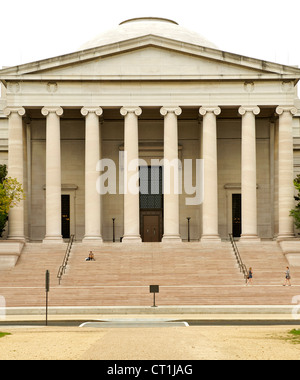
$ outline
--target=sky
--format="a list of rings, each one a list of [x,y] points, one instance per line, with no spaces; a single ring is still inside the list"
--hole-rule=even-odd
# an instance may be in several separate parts
[[[222,50],[264,60],[283,64],[300,66],[300,28],[299,24],[300,6],[300,0],[205,0],[153,0],[147,1],[125,0],[0,0],[0,67],[7,66],[13,66],[70,53],[79,49],[81,45],[99,34],[115,27],[124,20],[137,17],[161,17],[174,20],[180,25],[198,33],[214,43]]]

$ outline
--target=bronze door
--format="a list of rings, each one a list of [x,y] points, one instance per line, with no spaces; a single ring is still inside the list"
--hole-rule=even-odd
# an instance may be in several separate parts
[[[163,234],[163,204],[162,181],[162,167],[156,166],[140,166],[140,200],[140,228],[142,240],[144,242],[160,242]]]
[[[160,222],[160,213],[159,213],[155,215],[143,215],[143,229],[142,238],[143,242],[159,242],[161,241]]]

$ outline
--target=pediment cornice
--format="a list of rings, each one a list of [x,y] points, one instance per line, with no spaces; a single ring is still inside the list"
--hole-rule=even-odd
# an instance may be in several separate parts
[[[188,73],[186,78],[166,78],[169,79],[181,79],[215,80],[226,79],[231,80],[242,79],[249,80],[252,79],[271,79],[294,80],[296,83],[300,78],[300,69],[293,66],[289,66],[261,60],[219,50],[178,41],[163,37],[156,36],[151,34],[146,36],[134,38],[128,40],[76,52],[47,59],[7,68],[0,70],[0,79],[4,82],[11,80],[53,80],[54,78],[58,80],[70,80],[87,79],[91,80],[89,73],[79,78],[74,75],[67,75],[58,77],[51,74],[53,70],[92,61],[114,56],[149,47],[154,47],[213,61],[242,67],[253,70],[253,75],[243,75],[243,79],[229,74],[225,79],[224,75],[218,76],[200,75],[195,78],[189,77]],[[93,79],[110,80],[130,79],[135,80],[134,75],[132,78],[108,77],[106,78],[93,75]],[[158,79],[154,75],[145,79]],[[139,80],[143,79],[139,76]]]

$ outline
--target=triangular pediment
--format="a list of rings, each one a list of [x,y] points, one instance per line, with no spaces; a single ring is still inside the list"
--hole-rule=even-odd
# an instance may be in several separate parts
[[[220,75],[224,76],[249,75],[263,73],[260,70],[218,61],[203,57],[198,57],[158,47],[150,46],[110,56],[97,58],[83,62],[77,62],[70,65],[60,67],[46,70],[43,74],[46,74],[61,77],[83,77],[99,76],[104,78],[108,76],[117,78],[128,77],[137,77],[144,78],[149,77],[153,78],[157,76],[161,78],[167,78],[171,76],[173,78],[183,78],[187,77],[207,76],[211,77]]]
[[[117,43],[86,50],[58,57],[0,70],[0,79],[4,81],[16,79],[29,80],[79,80],[92,80],[103,79],[116,80],[129,79],[133,80],[192,79],[214,79],[218,80],[230,79],[234,80],[249,79],[292,79],[296,81],[300,78],[300,69],[224,52],[220,50],[184,43],[165,38],[150,35]]]

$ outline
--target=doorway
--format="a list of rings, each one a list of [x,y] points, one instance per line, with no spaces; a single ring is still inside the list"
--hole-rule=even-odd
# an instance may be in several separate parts
[[[160,242],[163,235],[163,205],[162,182],[162,166],[141,166],[139,170],[140,192],[139,196],[140,200],[140,228],[142,240],[144,242]]]
[[[67,239],[70,238],[70,195],[66,195],[65,194],[61,195],[61,232],[63,239]]]
[[[160,225],[161,227],[161,212],[159,211],[143,211],[141,212],[142,220],[142,234],[141,232],[143,242],[160,242],[162,237],[161,230]]]
[[[241,217],[242,219],[241,210],[241,194],[232,194],[232,233],[233,237],[240,237],[241,235]]]

